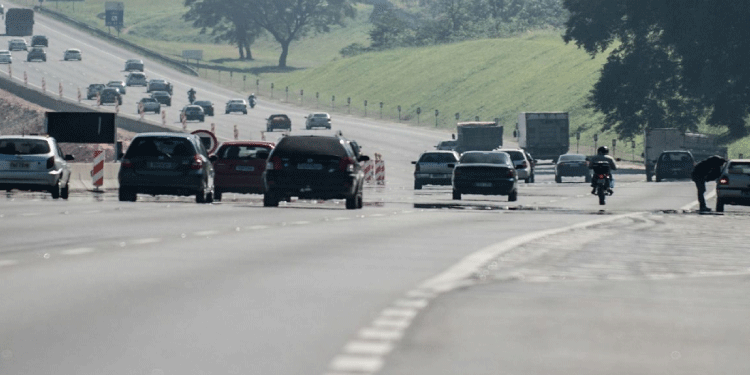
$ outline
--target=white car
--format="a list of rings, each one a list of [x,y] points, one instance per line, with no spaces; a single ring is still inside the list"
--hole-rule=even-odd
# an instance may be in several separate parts
[[[43,136],[32,136],[9,135],[0,137],[0,189],[9,191],[15,189],[26,191],[45,191],[51,193],[53,199],[63,198],[67,200],[69,192],[69,182],[71,171],[67,161],[74,160],[72,156],[63,154],[54,138]]]
[[[0,63],[5,63],[9,64],[12,63],[12,56],[10,51],[8,50],[0,50]]]
[[[81,61],[82,59],[81,51],[78,49],[69,48],[71,49],[67,49],[64,53],[64,61],[74,60]]]
[[[9,48],[7,48],[11,51],[21,50],[26,51],[28,50],[28,46],[27,42],[23,39],[11,39],[8,43]]]
[[[523,149],[499,149],[494,151],[506,152],[510,156],[513,163],[516,169],[517,175],[519,180],[524,180],[525,183],[533,183],[535,178],[533,168],[533,161],[528,159],[526,153]]]

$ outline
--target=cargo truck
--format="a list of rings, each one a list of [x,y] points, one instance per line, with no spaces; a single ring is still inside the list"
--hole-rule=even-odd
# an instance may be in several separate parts
[[[11,8],[6,11],[5,16],[5,27],[7,36],[29,36],[33,35],[34,16],[34,12],[32,9],[20,8]]]
[[[459,122],[457,125],[457,133],[456,146],[455,150],[460,153],[467,151],[491,151],[502,147],[503,141],[503,126],[499,126],[496,122],[476,122]]]
[[[686,150],[690,151],[694,158],[695,162],[699,162],[712,155],[719,155],[723,157],[727,157],[727,149],[717,145],[715,137],[712,135],[685,132],[676,128],[656,128],[654,129],[646,129],[644,136],[644,151],[643,155],[647,179],[650,183],[654,176],[654,170],[657,160],[663,151],[680,150]]]
[[[569,148],[569,117],[567,112],[520,112],[518,119],[517,127],[515,135],[518,139],[519,146],[538,159],[552,159],[554,163],[559,156],[568,152]]]

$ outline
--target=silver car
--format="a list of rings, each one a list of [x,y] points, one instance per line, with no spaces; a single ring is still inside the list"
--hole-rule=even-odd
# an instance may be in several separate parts
[[[141,72],[130,72],[126,80],[126,85],[129,86],[142,86],[146,87],[147,85],[147,80],[145,74]]]
[[[81,61],[82,59],[82,55],[80,50],[78,49],[71,48],[64,51],[64,61],[74,60]]]
[[[414,190],[422,189],[422,185],[451,185],[451,179],[453,171],[453,167],[448,165],[456,164],[459,159],[459,154],[454,151],[428,151],[421,154],[418,160],[411,163],[415,165],[414,178]]]
[[[717,181],[716,190],[716,212],[724,212],[724,205],[737,205],[750,206],[750,159],[738,159],[734,160],[730,160],[725,164],[721,175]]]
[[[327,113],[314,113],[306,116],[306,129],[309,130],[316,127],[321,127],[331,129],[331,116]]]
[[[54,199],[62,198],[67,200],[69,193],[69,183],[71,170],[66,161],[73,160],[72,156],[63,154],[54,138],[45,136],[9,136],[0,136],[0,190],[48,191]]]
[[[527,158],[526,152],[522,149],[499,149],[498,151],[504,152],[508,154],[511,158],[515,166],[517,172],[517,176],[519,180],[524,180],[525,183],[533,183],[535,178],[533,171],[532,161]]]
[[[11,39],[8,43],[9,48],[7,48],[11,51],[21,50],[26,51],[28,50],[28,46],[27,42],[23,39]]]
[[[0,63],[4,63],[11,64],[12,62],[12,56],[10,51],[8,50],[0,50]]]

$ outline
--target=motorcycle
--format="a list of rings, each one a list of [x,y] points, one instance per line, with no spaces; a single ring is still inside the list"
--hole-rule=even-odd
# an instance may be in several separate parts
[[[592,168],[593,170],[593,177],[595,180],[595,190],[596,194],[599,198],[599,205],[605,205],[606,201],[605,197],[608,195],[611,195],[611,185],[612,177],[610,171],[610,166],[608,162],[604,161],[593,162]]]
[[[251,108],[254,108],[256,104],[256,100],[255,97],[249,97],[248,100],[249,104]]]
[[[188,90],[188,100],[191,105],[193,104],[196,99],[196,93],[194,90],[190,90],[189,92]]]

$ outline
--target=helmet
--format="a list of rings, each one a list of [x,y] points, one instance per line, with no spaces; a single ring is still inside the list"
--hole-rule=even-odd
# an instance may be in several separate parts
[[[600,155],[606,155],[610,152],[609,151],[607,146],[602,146],[598,148],[597,153]]]

